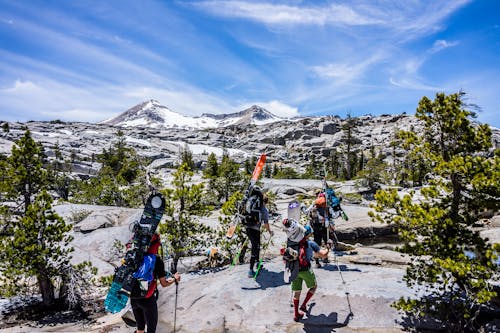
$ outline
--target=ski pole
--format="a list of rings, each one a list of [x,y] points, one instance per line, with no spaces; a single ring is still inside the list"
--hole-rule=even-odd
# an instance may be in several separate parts
[[[272,238],[272,235],[270,235],[269,239],[266,244],[266,248],[265,249],[262,257],[259,261],[259,263],[256,272],[254,276],[254,280],[256,279],[259,273],[262,266],[264,257],[267,252],[269,245],[270,242]]]
[[[174,317],[173,328],[173,333],[177,332],[176,331],[176,315],[177,309],[178,291],[178,282],[179,281],[175,280],[176,287],[175,296]]]
[[[346,282],[345,281],[341,272],[337,257],[335,251],[333,251],[334,253],[334,260],[338,271],[345,289],[346,289]],[[354,315],[352,312],[352,310],[349,298],[349,292],[346,290],[345,291],[346,297],[349,309],[349,312],[348,317],[353,317]],[[334,230],[333,233],[334,237],[338,244],[338,239]]]

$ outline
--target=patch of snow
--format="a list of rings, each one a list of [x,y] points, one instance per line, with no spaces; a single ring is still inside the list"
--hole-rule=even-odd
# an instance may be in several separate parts
[[[139,139],[128,136],[126,136],[125,139],[127,143],[132,143],[141,144],[139,145],[150,147],[151,145],[150,141],[149,140]]]
[[[208,145],[198,144],[188,144],[189,149],[193,152],[192,153],[197,155],[205,153],[207,154],[214,153],[217,157],[221,157],[223,155],[224,149],[217,147],[213,147]],[[246,152],[242,150],[238,149],[233,149],[229,148],[231,149],[226,149],[226,150],[230,156],[239,155],[247,157],[249,154]]]

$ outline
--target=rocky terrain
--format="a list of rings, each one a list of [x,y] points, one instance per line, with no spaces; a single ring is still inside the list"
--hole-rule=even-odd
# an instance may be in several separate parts
[[[9,132],[0,131],[0,154],[6,154],[10,152],[13,142],[23,134],[26,128],[30,129],[35,140],[42,142],[49,157],[54,156],[54,149],[57,145],[65,158],[73,160],[73,171],[79,174],[94,174],[99,167],[93,160],[93,156],[102,152],[102,148],[109,148],[112,142],[117,139],[116,133],[120,130],[124,133],[127,144],[135,149],[140,155],[150,157],[154,168],[167,167],[175,164],[179,156],[179,151],[187,145],[195,156],[195,160],[203,162],[211,151],[220,156],[224,147],[235,160],[241,161],[252,156],[257,156],[264,152],[268,155],[268,162],[293,167],[301,173],[313,154],[317,160],[327,159],[333,151],[340,149],[343,134],[342,127],[346,121],[334,116],[314,117],[276,121],[261,125],[254,125],[247,120],[260,113],[250,108],[246,114],[239,114],[238,121],[232,125],[208,129],[156,128],[149,126],[119,127],[105,124],[71,123],[57,121],[45,122],[9,123]],[[417,124],[414,117],[405,115],[386,115],[376,117],[366,116],[357,118],[356,145],[360,150],[367,150],[372,146],[385,153],[388,159],[394,153],[388,143],[393,139],[395,130],[409,129]]]
[[[199,270],[196,264],[209,259],[204,256],[182,258],[179,265],[182,276],[177,295],[176,332],[360,332],[402,332],[405,326],[405,318],[389,305],[401,296],[411,296],[415,292],[408,288],[402,279],[408,258],[393,250],[394,243],[385,243],[389,227],[371,221],[367,214],[369,208],[365,205],[344,204],[344,209],[349,217],[348,221],[336,220],[336,229],[342,245],[328,257],[330,261],[321,268],[315,268],[319,287],[310,304],[309,312],[302,322],[297,323],[292,320],[293,313],[290,304],[290,286],[283,282],[283,262],[278,252],[287,237],[281,227],[281,216],[274,219],[271,226],[275,233],[269,249],[260,253],[265,257],[264,271],[256,280],[246,278],[248,265]],[[129,224],[138,219],[142,210],[98,206],[65,204],[56,206],[56,211],[69,221],[74,221],[74,262],[90,260],[97,269],[100,276],[110,275],[119,258],[113,256],[113,244],[115,240],[126,242],[130,236]],[[113,315],[102,313],[97,319],[64,324],[43,325],[30,322],[23,322],[0,331],[5,332],[111,332],[122,333],[134,331],[120,319],[125,312]],[[264,179],[265,189],[278,191],[277,212],[282,215],[286,214],[287,203],[299,193],[313,191],[318,185],[316,180],[289,180],[282,182]],[[173,332],[173,315],[176,293],[175,286],[160,290],[158,332]],[[496,216],[483,226],[482,234],[493,242],[500,242],[500,219]],[[354,188],[351,183],[335,183],[335,188],[340,192],[347,193]],[[217,227],[218,212],[203,221]],[[361,245],[367,235],[372,238],[372,245]],[[105,290],[96,293],[103,299]],[[266,241],[269,234],[263,232]]]
[[[330,263],[316,270],[319,287],[306,317],[301,323],[293,323],[290,302],[290,286],[283,282],[283,264],[278,252],[285,240],[279,217],[273,222],[274,239],[266,253],[265,269],[256,281],[246,278],[247,266],[225,267],[208,270],[197,270],[197,263],[208,260],[205,256],[184,258],[179,262],[183,278],[178,290],[176,332],[400,332],[404,327],[404,318],[389,305],[400,297],[414,294],[402,280],[408,258],[394,251],[392,227],[372,222],[367,214],[369,210],[367,198],[356,200],[343,200],[343,207],[349,217],[349,221],[337,221],[336,231],[343,245],[330,255]],[[150,166],[167,182],[171,168],[178,162],[180,150],[187,146],[193,153],[195,161],[202,165],[211,151],[221,156],[224,148],[238,162],[265,152],[268,157],[268,164],[275,163],[303,171],[313,155],[319,160],[325,159],[342,146],[344,120],[334,116],[264,120],[257,126],[254,117],[269,117],[254,108],[235,117],[219,117],[224,126],[197,129],[176,127],[140,126],[118,127],[108,124],[70,123],[58,121],[46,122],[8,123],[9,130],[0,132],[0,154],[9,154],[14,141],[29,128],[35,140],[42,143],[49,158],[54,157],[56,147],[71,161],[73,173],[81,177],[91,176],[101,168],[94,158],[118,138],[116,133],[121,130],[127,143],[141,155],[151,158]],[[55,208],[66,220],[74,223],[74,262],[90,260],[97,269],[99,276],[112,275],[119,259],[114,254],[114,241],[125,243],[130,237],[129,224],[139,218],[141,209],[84,205],[62,204]],[[376,117],[368,116],[356,118],[357,150],[368,150],[373,146],[390,161],[394,153],[389,144],[397,130],[406,130],[419,125],[414,117],[407,115],[385,115]],[[21,322],[9,325],[0,332],[130,332],[134,330],[125,325],[119,315],[102,314],[97,320],[63,324],[43,325],[39,323]],[[287,202],[300,195],[310,195],[321,185],[319,180],[293,180],[263,179],[264,188],[277,194],[278,213],[285,214]],[[173,328],[173,311],[176,294],[175,286],[160,291],[160,318],[158,332],[171,332]],[[481,227],[483,236],[496,243],[500,242],[500,219],[495,215]],[[364,189],[355,181],[331,183],[337,192],[346,196],[363,193]],[[218,211],[201,222],[217,227]],[[500,147],[500,130],[494,129],[494,146]],[[105,289],[95,293],[103,299]]]

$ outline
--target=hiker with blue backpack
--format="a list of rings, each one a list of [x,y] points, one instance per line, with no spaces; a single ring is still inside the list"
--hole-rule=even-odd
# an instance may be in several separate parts
[[[158,320],[158,314],[157,301],[158,295],[157,282],[158,280],[163,288],[179,282],[181,278],[178,272],[167,278],[167,273],[162,259],[158,255],[159,248],[161,247],[161,242],[158,234],[154,234],[147,252],[144,256],[142,265],[134,275],[136,282],[131,293],[130,299],[132,310],[135,318],[137,330],[134,333],[144,333],[147,325],[147,333],[155,333]]]

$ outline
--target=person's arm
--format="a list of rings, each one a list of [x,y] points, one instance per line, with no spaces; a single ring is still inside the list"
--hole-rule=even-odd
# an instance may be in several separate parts
[[[317,244],[313,242],[312,247],[312,248],[314,252],[314,257],[319,258],[327,258],[329,253],[329,249],[328,248],[324,249],[320,248]]]
[[[329,253],[329,249],[327,248],[325,249],[321,249],[317,252],[316,253],[319,258],[327,258]]]
[[[179,273],[175,273],[174,275],[168,278],[166,278],[166,276],[160,278],[159,280],[162,287],[166,287],[171,285],[176,282],[179,282],[181,277]]]
[[[269,219],[269,212],[267,208],[268,207],[263,206],[261,211],[262,221],[264,228],[269,232],[272,237],[273,235],[273,233],[270,228]]]
[[[272,237],[274,233],[272,231],[270,227],[270,225],[267,221],[267,223],[264,223],[264,228],[269,232]]]

